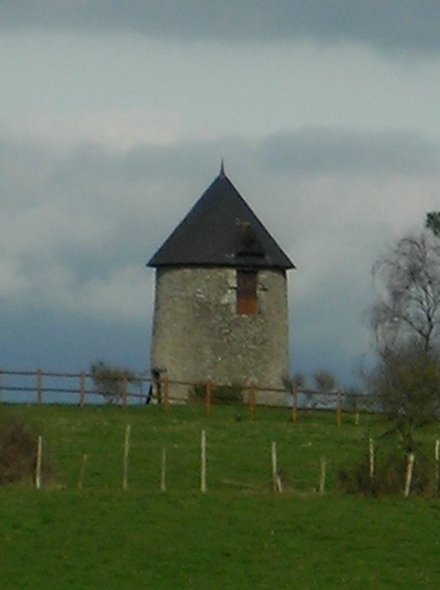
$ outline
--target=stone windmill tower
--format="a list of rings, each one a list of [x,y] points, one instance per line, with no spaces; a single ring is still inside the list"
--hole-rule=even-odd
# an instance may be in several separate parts
[[[172,396],[187,397],[188,386],[173,386],[173,382],[204,383],[209,376],[215,384],[230,385],[245,384],[252,379],[260,386],[278,388],[283,387],[283,378],[288,375],[288,312],[286,271],[294,266],[247,204],[226,175],[222,166],[221,172],[147,264],[156,269],[156,280],[151,363],[153,372],[167,372]]]

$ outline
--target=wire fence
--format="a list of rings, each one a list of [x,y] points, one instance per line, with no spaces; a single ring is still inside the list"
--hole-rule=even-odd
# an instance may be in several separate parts
[[[199,479],[199,491],[205,495],[209,489],[252,491],[252,493],[267,493],[270,488],[275,493],[296,493],[322,496],[329,490],[373,495],[382,494],[402,495],[406,498],[410,495],[414,478],[414,493],[438,497],[440,493],[440,439],[435,440],[433,458],[427,462],[422,455],[417,456],[419,464],[416,468],[416,453],[402,453],[398,466],[377,460],[377,445],[371,437],[368,442],[368,460],[350,470],[338,467],[338,462],[326,455],[310,457],[305,461],[296,453],[292,462],[292,453],[279,455],[277,441],[272,439],[269,448],[259,445],[259,453],[263,452],[266,459],[255,461],[255,447],[253,452],[252,468],[242,463],[237,474],[237,464],[231,469],[231,455],[226,451],[228,458],[225,462],[225,445],[207,445],[208,433],[204,428],[200,433],[199,462],[195,460],[195,439],[192,440],[191,461],[186,457],[185,477],[182,477],[182,454],[177,459],[175,451],[180,445],[173,445],[171,449],[171,471],[168,466],[166,445],[160,448],[160,461],[153,462],[156,477],[152,477],[152,463],[147,467],[145,461],[145,451],[140,453],[141,445],[135,445],[134,462],[132,466],[131,424],[126,424],[122,450],[122,462],[112,460],[112,487],[122,485],[122,490],[126,492],[130,488],[138,490],[182,491],[190,489],[195,492],[195,482]],[[84,453],[81,462],[77,462],[78,474],[77,482],[72,478],[74,474],[70,474],[70,484],[64,483],[63,487],[91,488],[102,489],[104,476],[108,479],[109,471],[96,470],[96,456],[92,464],[89,453]],[[27,475],[31,476],[35,489],[54,486],[53,475],[43,460],[46,451],[42,436],[38,436],[36,447],[36,459]],[[167,485],[169,472],[174,471],[171,488]],[[292,469],[301,474],[300,479],[291,477]],[[185,445],[185,453],[188,457],[189,447]],[[332,474],[328,478],[330,465]],[[123,467],[121,472],[117,466]],[[181,475],[175,477],[177,471]]]

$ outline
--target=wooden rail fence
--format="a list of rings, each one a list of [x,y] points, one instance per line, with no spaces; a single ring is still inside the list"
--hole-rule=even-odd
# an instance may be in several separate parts
[[[230,404],[247,404],[250,420],[255,418],[256,409],[259,405],[282,407],[289,410],[293,421],[298,421],[299,411],[330,410],[335,412],[337,424],[341,425],[343,411],[353,414],[357,421],[360,412],[372,408],[372,399],[365,396],[353,396],[340,390],[324,392],[307,389],[298,391],[293,386],[290,390],[263,386],[251,381],[241,388],[244,394],[243,398],[226,401],[216,399],[215,391],[229,386],[214,383],[210,378],[202,386],[202,392],[200,396],[200,384],[181,381],[171,381],[164,377],[157,381],[146,375],[139,375],[132,381],[126,378],[121,378],[120,394],[116,395],[114,391],[96,387],[91,374],[84,371],[78,373],[68,372],[49,372],[39,369],[35,371],[14,371],[0,370],[0,402],[19,403],[62,403],[83,406],[87,404],[116,403],[123,407],[150,403],[161,404],[166,411],[172,403],[182,403],[182,397],[173,397],[170,393],[171,386],[185,386],[189,392],[198,390],[199,396],[188,395],[187,403],[205,404],[206,415],[210,417],[213,405]],[[279,401],[271,403],[267,396],[273,394]],[[257,397],[263,391],[265,396],[265,402],[258,401]],[[280,403],[280,393],[285,401]]]
[[[115,396],[113,391],[98,390],[94,385],[92,375],[84,371],[78,373],[64,372],[44,372],[41,368],[34,371],[12,371],[0,370],[0,401],[9,401],[17,403],[24,402],[41,404],[48,403],[48,398],[55,403],[69,403],[84,406],[90,398],[95,399],[95,403],[112,401]],[[149,396],[148,390],[144,394],[145,385],[151,386],[151,378],[140,375],[135,378],[138,391],[134,391],[127,379],[122,379],[121,395],[116,400],[124,406],[128,405],[129,401],[140,403],[145,403]]]

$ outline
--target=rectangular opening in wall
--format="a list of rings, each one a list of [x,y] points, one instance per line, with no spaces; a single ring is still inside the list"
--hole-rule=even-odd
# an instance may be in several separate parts
[[[253,315],[257,313],[257,271],[237,271],[237,313],[244,315]]]

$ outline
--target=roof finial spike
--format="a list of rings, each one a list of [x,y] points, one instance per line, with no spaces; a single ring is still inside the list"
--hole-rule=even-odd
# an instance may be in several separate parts
[[[226,175],[225,173],[224,160],[222,157],[221,160],[220,172],[219,176],[221,177],[225,177]]]

